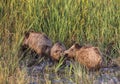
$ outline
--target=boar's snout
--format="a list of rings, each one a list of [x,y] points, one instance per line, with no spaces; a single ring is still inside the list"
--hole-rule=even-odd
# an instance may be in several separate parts
[[[67,54],[66,52],[64,56],[68,56],[68,52]]]
[[[66,56],[68,56],[68,51],[66,51],[68,50],[64,51],[63,55]]]

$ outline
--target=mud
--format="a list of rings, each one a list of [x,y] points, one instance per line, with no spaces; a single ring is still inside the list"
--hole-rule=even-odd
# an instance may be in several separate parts
[[[21,68],[23,68],[27,67],[26,68],[28,74],[26,78],[30,79],[30,83],[28,84],[88,84],[86,83],[95,84],[120,84],[120,67],[102,68],[98,71],[94,72],[91,72],[87,73],[85,79],[78,76],[78,78],[74,72],[69,75],[67,73],[66,75],[66,66],[68,66],[68,69],[67,70],[71,70],[69,68],[69,66],[71,62],[70,60],[67,60],[66,65],[60,67],[58,71],[56,73],[53,67],[54,66],[56,65],[48,58],[41,58],[42,60],[40,62],[35,65],[33,65],[29,67],[24,66]],[[86,80],[91,82],[84,83],[86,82]],[[78,79],[75,78],[77,77]],[[67,71],[68,72],[70,71]]]

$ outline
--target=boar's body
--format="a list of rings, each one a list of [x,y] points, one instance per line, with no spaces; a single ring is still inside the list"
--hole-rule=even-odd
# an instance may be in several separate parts
[[[59,60],[62,55],[63,57],[63,54],[66,49],[65,45],[59,42],[58,42],[54,44],[51,49],[50,56],[53,58],[51,59],[58,60]]]
[[[47,34],[42,33],[32,32],[28,32],[27,34],[26,32],[23,42],[23,46],[28,46],[29,48],[33,50],[39,55],[45,54],[49,54],[50,50],[50,49],[52,46],[52,41],[45,35]]]
[[[97,47],[87,46],[80,47],[78,44],[74,44],[71,48],[65,51],[65,53],[68,57],[72,57],[76,59],[74,60],[76,60],[81,64],[85,66],[86,66],[87,69],[91,70],[95,69],[99,69],[101,66],[102,60],[102,56],[98,48]]]
[[[101,55],[97,48],[93,47],[89,47],[85,48],[87,47],[83,47],[78,51],[76,53],[76,60],[78,60],[81,64],[85,65],[88,69],[99,69],[101,65],[102,59]]]

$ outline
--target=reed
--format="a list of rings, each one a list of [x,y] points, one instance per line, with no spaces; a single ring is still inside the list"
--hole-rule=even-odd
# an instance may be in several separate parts
[[[24,71],[18,70],[19,65],[18,62],[18,51],[24,35],[24,32],[30,30],[30,29],[41,32],[44,32],[52,39],[53,43],[59,40],[65,44],[67,48],[71,46],[74,42],[79,42],[81,45],[86,44],[91,44],[95,46],[98,46],[102,52],[103,53],[105,53],[109,43],[113,42],[114,44],[110,49],[110,57],[113,58],[118,57],[118,52],[116,51],[120,50],[120,7],[119,0],[101,0],[103,1],[97,0],[74,0],[76,1],[70,0],[0,0],[0,83],[3,84],[7,84],[11,83],[12,84],[16,79],[16,84],[26,84],[27,81],[23,78],[27,73]],[[55,70],[57,71],[59,67],[59,63]],[[9,77],[14,77],[10,79],[9,78]]]

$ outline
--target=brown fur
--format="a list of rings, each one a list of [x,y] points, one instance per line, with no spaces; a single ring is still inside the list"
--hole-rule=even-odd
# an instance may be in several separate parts
[[[81,64],[85,66],[86,66],[86,68],[90,70],[91,69],[99,69],[101,65],[102,61],[102,57],[100,52],[98,48],[96,47],[88,46],[84,46],[82,47],[77,44],[74,44],[73,46],[64,52],[66,56],[67,55],[69,57],[75,58],[75,60],[76,60]]]
[[[52,59],[57,60],[59,60],[62,55],[63,57],[63,53],[66,49],[64,45],[65,44],[59,43],[61,42],[56,42],[58,43],[55,43],[51,49],[51,53],[50,54],[52,58]]]
[[[47,54],[49,54],[51,46],[52,46],[52,41],[48,38],[46,34],[42,33],[35,32],[31,31],[33,32],[26,32],[24,38],[22,46],[27,46],[31,49],[35,51],[38,55]]]

